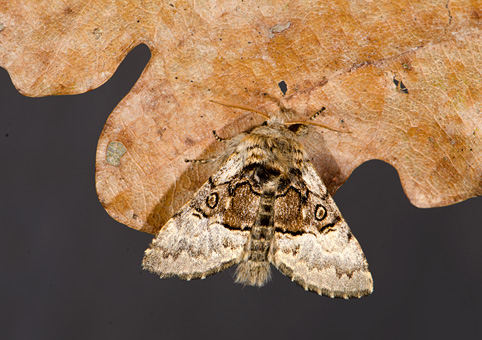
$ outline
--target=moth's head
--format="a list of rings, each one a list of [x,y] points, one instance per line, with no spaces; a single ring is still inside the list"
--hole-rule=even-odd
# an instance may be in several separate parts
[[[289,130],[298,136],[303,136],[307,134],[308,132],[308,127],[306,124],[296,123],[298,124],[287,125],[287,129]]]

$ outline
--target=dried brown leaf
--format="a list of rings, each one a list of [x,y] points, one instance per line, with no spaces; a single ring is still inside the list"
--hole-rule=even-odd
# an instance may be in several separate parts
[[[304,144],[332,194],[357,166],[369,159],[381,159],[393,165],[398,171],[405,191],[413,204],[424,207],[447,205],[481,194],[482,154],[481,74],[482,54],[481,45],[482,1],[278,1],[114,1],[26,2],[13,0],[0,2],[0,65],[8,70],[16,87],[24,94],[31,96],[80,93],[98,87],[110,77],[126,54],[137,44],[146,43],[153,56],[138,82],[109,117],[99,142],[97,153],[97,189],[101,202],[115,219],[133,228],[153,233],[181,206],[213,171],[215,164],[191,165],[183,160],[213,156],[223,148],[213,137],[212,130],[227,138],[261,123],[262,117],[252,112],[215,103],[246,107],[291,121],[306,122],[316,112],[325,108],[314,122],[352,133],[341,133],[314,127]],[[279,82],[287,84],[286,94],[282,93]]]

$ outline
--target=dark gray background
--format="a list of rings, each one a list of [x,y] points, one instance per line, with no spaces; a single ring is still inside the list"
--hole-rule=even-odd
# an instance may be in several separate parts
[[[334,300],[305,291],[275,270],[272,283],[260,289],[233,284],[233,270],[227,270],[202,281],[183,282],[177,279],[159,280],[156,276],[142,271],[140,265],[144,250],[152,239],[151,235],[132,230],[110,218],[97,199],[94,181],[94,167],[96,144],[106,118],[135,82],[150,57],[147,47],[139,46],[129,54],[111,80],[98,89],[82,95],[27,99],[15,90],[6,71],[0,68],[0,185],[1,191],[0,208],[1,226],[0,249],[0,339],[126,339],[155,338],[164,339],[239,339],[256,338],[279,339],[350,339],[446,339],[479,337],[481,332],[482,272],[481,226],[482,214],[482,197],[444,208],[418,209],[411,205],[404,194],[395,168],[379,161],[371,161],[359,167],[335,196],[336,202],[365,251],[375,282],[375,291],[371,296],[358,300]]]

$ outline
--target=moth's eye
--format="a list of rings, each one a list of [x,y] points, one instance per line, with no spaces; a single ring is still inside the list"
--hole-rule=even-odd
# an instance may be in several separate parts
[[[314,216],[316,220],[320,221],[324,219],[326,217],[327,213],[326,209],[321,205],[317,204],[315,208],[315,212]]]
[[[209,208],[214,209],[216,206],[218,202],[218,194],[216,193],[211,193],[206,199],[206,203]]]
[[[306,126],[302,124],[293,124],[288,126],[288,129],[296,134],[297,133],[306,128]]]

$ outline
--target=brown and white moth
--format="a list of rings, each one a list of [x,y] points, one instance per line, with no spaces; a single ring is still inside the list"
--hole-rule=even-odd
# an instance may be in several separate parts
[[[231,140],[230,154],[220,167],[184,206],[166,224],[159,232],[145,253],[142,267],[163,277],[178,276],[185,280],[204,278],[238,263],[235,282],[255,286],[263,286],[270,278],[270,263],[306,290],[332,297],[352,298],[368,295],[373,291],[373,282],[366,259],[360,246],[299,142],[294,128],[272,122],[254,128],[251,132],[242,134]]]

